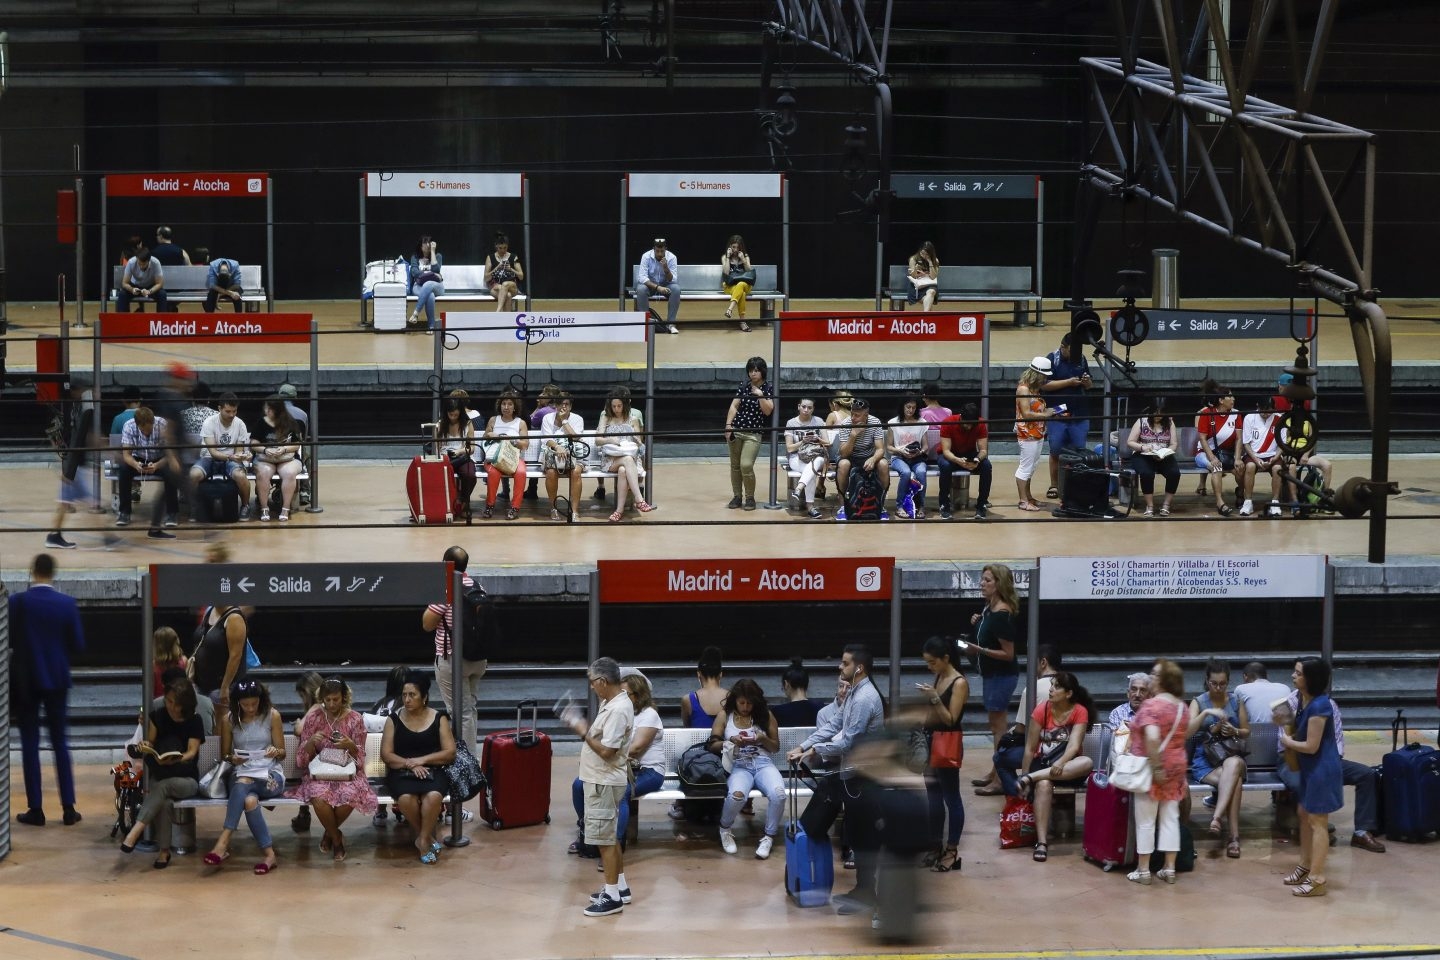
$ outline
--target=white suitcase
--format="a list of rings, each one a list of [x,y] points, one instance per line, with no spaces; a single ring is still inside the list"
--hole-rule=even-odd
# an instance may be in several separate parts
[[[405,284],[401,282],[376,282],[373,289],[373,305],[374,317],[373,328],[376,332],[389,331],[404,331],[407,305]]]

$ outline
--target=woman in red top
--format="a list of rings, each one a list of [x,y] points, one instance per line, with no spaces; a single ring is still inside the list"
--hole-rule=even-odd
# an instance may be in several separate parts
[[[1093,703],[1089,694],[1072,673],[1062,671],[1054,675],[1048,700],[1032,711],[1028,727],[1025,757],[1021,765],[1018,786],[1021,796],[1033,793],[1037,838],[1033,859],[1040,863],[1048,860],[1048,830],[1056,782],[1078,786],[1083,784],[1093,768],[1093,759],[1082,754],[1083,742],[1093,711]]]
[[[1152,673],[1152,696],[1144,702],[1130,723],[1129,752],[1135,755],[1148,757],[1153,777],[1150,791],[1135,796],[1137,869],[1126,876],[1131,881],[1146,885],[1153,881],[1148,867],[1150,854],[1156,849],[1158,823],[1158,846],[1164,856],[1165,867],[1157,873],[1164,882],[1174,883],[1176,879],[1176,858],[1180,845],[1179,801],[1189,793],[1186,778],[1186,737],[1182,729],[1188,712],[1183,699],[1183,672],[1175,662],[1163,658],[1156,661]]]
[[[1223,516],[1230,516],[1234,509],[1223,500],[1223,478],[1226,473],[1234,473],[1241,421],[1235,410],[1235,397],[1233,391],[1208,378],[1202,386],[1206,404],[1197,414],[1195,425],[1197,432],[1196,464],[1209,472],[1201,477],[1198,495],[1205,496],[1208,477],[1214,476],[1216,510]],[[1241,482],[1236,476],[1237,486]]]

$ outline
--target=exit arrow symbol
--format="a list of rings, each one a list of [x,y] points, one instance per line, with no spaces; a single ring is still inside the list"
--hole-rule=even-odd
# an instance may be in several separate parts
[[[933,181],[928,184],[928,189],[932,191],[937,189],[936,185]]]
[[[238,588],[243,592],[248,593],[255,584],[247,577],[243,577],[237,584]]]
[[[1233,330],[1238,328],[1238,318],[1232,318],[1228,320],[1227,329]]]
[[[330,592],[338,592],[340,589],[340,577],[338,576],[326,577],[325,591]]]

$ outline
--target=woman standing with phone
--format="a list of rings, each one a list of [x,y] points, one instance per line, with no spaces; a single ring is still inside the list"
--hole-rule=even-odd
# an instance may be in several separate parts
[[[929,832],[932,839],[932,851],[922,862],[937,872],[950,872],[958,861],[958,842],[964,826],[965,814],[960,788],[960,764],[963,760],[963,740],[960,735],[964,709],[969,695],[969,684],[958,667],[963,641],[933,635],[925,641],[921,653],[926,666],[933,676],[933,684],[917,683],[916,688],[930,703],[925,725],[931,739],[930,762],[923,774],[929,803]],[[959,750],[951,757],[936,742],[936,735],[944,735],[957,744]]]
[[[982,696],[995,749],[999,750],[999,740],[1005,729],[1010,700],[1018,683],[1019,670],[1015,650],[1017,632],[1018,602],[1012,573],[1007,565],[994,563],[983,567],[980,582],[980,593],[985,606],[971,618],[976,643],[959,643],[960,652],[976,655],[982,682]],[[1002,792],[994,765],[986,776],[971,781],[979,795],[996,795]]]

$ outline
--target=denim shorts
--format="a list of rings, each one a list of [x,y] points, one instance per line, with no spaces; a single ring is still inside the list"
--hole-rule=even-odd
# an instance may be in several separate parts
[[[1046,430],[1050,454],[1057,454],[1064,449],[1074,447],[1084,448],[1089,424],[1089,419],[1053,418],[1046,423]]]
[[[987,712],[996,713],[1008,712],[1010,701],[1018,684],[1019,673],[989,675],[983,678],[983,703]]]

